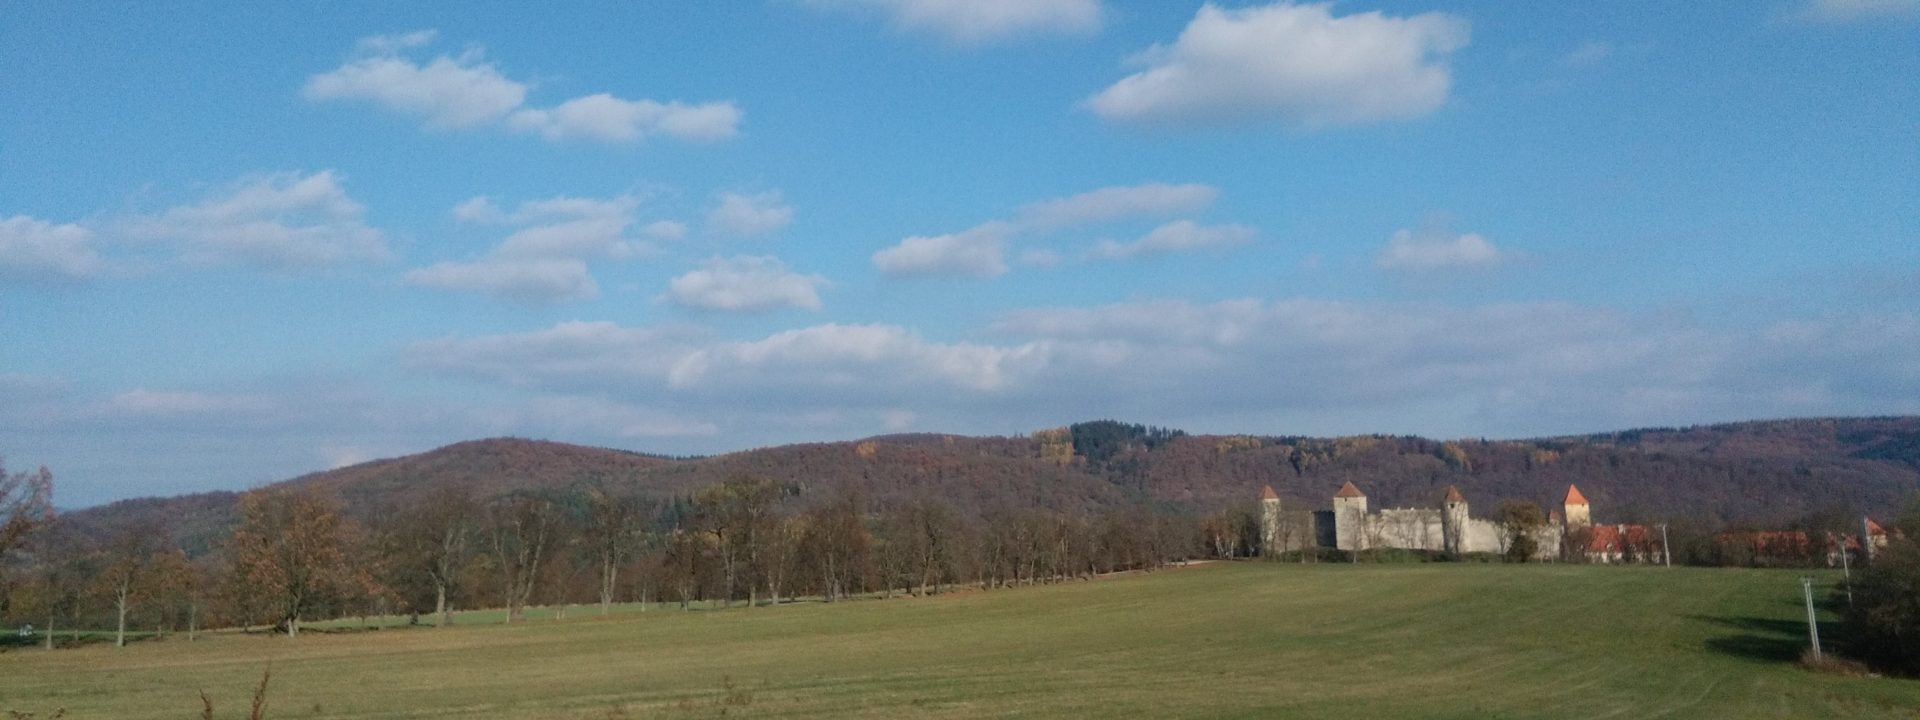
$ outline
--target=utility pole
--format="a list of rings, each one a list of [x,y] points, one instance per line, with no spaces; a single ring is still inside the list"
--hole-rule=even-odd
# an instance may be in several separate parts
[[[1662,532],[1662,554],[1665,567],[1671,568],[1671,555],[1670,546],[1668,542],[1668,525],[1665,523],[1661,523],[1660,528]]]
[[[1824,660],[1820,644],[1817,626],[1817,620],[1813,603],[1812,588],[1813,578],[1809,576],[1803,576],[1801,580],[1807,613],[1807,618],[1811,643],[1815,661]]]

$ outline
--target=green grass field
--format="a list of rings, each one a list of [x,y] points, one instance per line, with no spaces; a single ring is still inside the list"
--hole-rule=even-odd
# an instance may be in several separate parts
[[[0,709],[44,713],[64,707],[67,718],[197,718],[199,689],[206,688],[222,718],[241,718],[263,665],[272,662],[268,718],[357,717],[619,718],[674,717],[1501,717],[1860,718],[1920,716],[1920,681],[1834,676],[1803,671],[1794,664],[1805,639],[1796,573],[1775,571],[1502,565],[1297,566],[1236,562],[1057,585],[936,597],[693,612],[623,612],[607,619],[579,607],[565,621],[304,635],[299,640],[236,634],[59,651],[18,650],[0,654]]]

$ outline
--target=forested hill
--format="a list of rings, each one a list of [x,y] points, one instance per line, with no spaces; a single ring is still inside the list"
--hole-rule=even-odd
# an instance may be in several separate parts
[[[788,484],[790,502],[803,506],[854,490],[879,508],[917,497],[942,498],[961,510],[1034,508],[1093,511],[1134,500],[1203,512],[1253,501],[1262,485],[1271,484],[1292,507],[1325,508],[1334,489],[1351,480],[1369,495],[1371,507],[1436,506],[1447,485],[1459,485],[1478,515],[1487,516],[1501,498],[1521,498],[1556,507],[1568,483],[1577,483],[1593,504],[1596,522],[1621,522],[1692,514],[1733,522],[1779,523],[1833,508],[1885,516],[1920,487],[1920,417],[1766,421],[1675,429],[1643,429],[1588,436],[1500,441],[1381,436],[1329,438],[1188,435],[1177,431],[1098,420],[1021,437],[889,436],[856,441],[781,446],[702,458],[675,458],[533,440],[491,438],[295,478],[282,484],[319,486],[340,496],[350,516],[365,518],[418,500],[437,487],[465,484],[482,497],[520,489],[554,489],[592,481],[662,499],[683,495],[741,473],[764,475]],[[68,514],[69,527],[96,537],[127,527],[163,527],[191,552],[202,550],[231,524],[234,493],[219,492],[170,498],[130,500]]]

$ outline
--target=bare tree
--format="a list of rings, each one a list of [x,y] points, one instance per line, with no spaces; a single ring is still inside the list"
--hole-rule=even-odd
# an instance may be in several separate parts
[[[115,647],[125,647],[129,610],[154,580],[155,545],[160,534],[156,527],[136,527],[125,530],[110,543],[103,552],[103,571],[96,579],[96,589],[110,599],[115,609],[116,621]]]
[[[821,590],[827,601],[832,602],[859,590],[861,579],[865,576],[870,556],[871,538],[864,524],[864,504],[859,494],[846,494],[827,505],[807,511],[801,542],[803,556],[819,578]]]
[[[618,584],[619,569],[637,550],[648,514],[639,498],[614,493],[602,484],[593,484],[582,491],[586,502],[582,539],[598,564],[598,571],[600,612],[603,616],[609,614]]]
[[[497,569],[501,573],[509,622],[523,620],[525,609],[539,580],[543,562],[558,541],[561,510],[551,499],[535,494],[517,493],[496,499],[488,508],[489,521],[487,530]]]

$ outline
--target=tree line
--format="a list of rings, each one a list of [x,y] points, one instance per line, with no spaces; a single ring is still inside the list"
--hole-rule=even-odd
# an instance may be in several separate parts
[[[208,626],[269,629],[296,637],[303,623],[344,618],[403,615],[420,624],[452,625],[454,609],[503,609],[508,623],[523,621],[532,606],[589,607],[607,614],[615,603],[640,602],[643,607],[764,606],[804,597],[834,602],[861,595],[935,594],[957,587],[989,589],[1081,578],[1121,570],[1147,569],[1205,554],[1195,517],[1142,504],[1083,515],[1035,507],[968,510],[931,496],[872,505],[856,490],[806,493],[796,485],[745,473],[693,493],[656,500],[628,484],[586,479],[559,490],[518,490],[484,497],[460,486],[444,486],[359,520],[349,519],[339,499],[314,486],[276,486],[239,495],[232,531],[196,557],[166,544],[164,527],[133,527],[100,542],[61,526],[48,505],[52,480],[42,472],[8,477],[5,533],[0,535],[0,612],[14,628],[30,624],[45,647],[79,641],[80,628],[113,628],[117,645],[136,635],[196,634]]]

